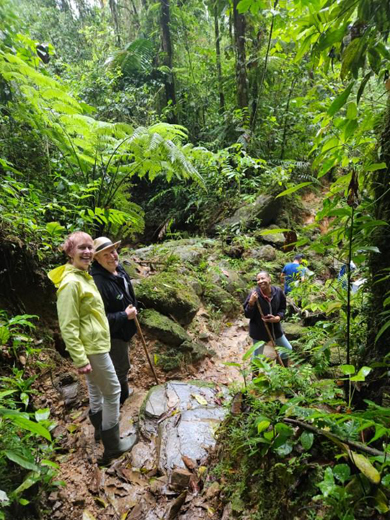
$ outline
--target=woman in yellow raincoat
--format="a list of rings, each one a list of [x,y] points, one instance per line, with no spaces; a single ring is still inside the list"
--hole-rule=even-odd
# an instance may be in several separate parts
[[[103,303],[99,292],[92,278],[87,272],[92,261],[94,251],[92,238],[86,233],[80,231],[71,234],[64,242],[63,249],[69,258],[68,263],[51,271],[48,276],[57,288],[57,307],[60,329],[67,349],[79,373],[86,376],[90,402],[89,417],[95,429],[95,440],[102,439],[104,447],[103,464],[131,449],[135,442],[134,436],[121,440],[119,432],[119,409],[120,387],[109,353],[110,347],[110,333]]]

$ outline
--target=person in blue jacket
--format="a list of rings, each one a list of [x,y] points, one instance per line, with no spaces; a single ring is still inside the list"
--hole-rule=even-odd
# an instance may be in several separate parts
[[[294,258],[293,262],[287,263],[283,268],[281,275],[281,283],[284,283],[284,291],[286,295],[292,290],[291,283],[294,281],[299,280],[304,281],[305,276],[306,268],[301,265],[303,258],[304,258],[302,254],[297,254]]]

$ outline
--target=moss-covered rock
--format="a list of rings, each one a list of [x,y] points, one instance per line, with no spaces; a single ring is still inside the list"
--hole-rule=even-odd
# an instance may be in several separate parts
[[[240,309],[240,305],[237,299],[233,298],[227,291],[214,284],[207,284],[207,287],[205,288],[204,297],[205,301],[213,306],[227,315],[232,316],[238,313]]]
[[[283,322],[282,327],[284,332],[286,336],[289,340],[295,340],[299,339],[306,334],[306,329],[302,324],[298,323],[293,323]]]
[[[152,309],[148,309],[140,313],[140,321],[144,330],[160,341],[155,344],[158,364],[163,370],[168,371],[181,367],[185,364],[199,361],[205,357],[214,355],[215,352],[207,348],[201,343],[193,341],[184,329],[180,325],[163,315]]]
[[[175,317],[180,323],[185,325],[190,323],[199,309],[201,303],[192,286],[177,278],[175,274],[170,272],[166,272],[143,279],[135,287],[135,292],[138,300],[148,308],[152,308],[167,316],[171,315]]]
[[[140,313],[139,317],[141,325],[153,336],[168,345],[177,346],[181,345],[184,341],[191,341],[190,337],[184,329],[177,323],[153,309],[146,309]]]

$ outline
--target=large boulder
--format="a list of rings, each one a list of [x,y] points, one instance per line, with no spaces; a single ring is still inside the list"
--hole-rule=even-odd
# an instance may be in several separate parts
[[[266,232],[272,231],[272,226],[264,230],[263,228],[255,232],[254,235],[258,241],[268,244],[270,244],[275,247],[280,249],[284,246],[285,242],[285,238],[283,234],[284,233],[279,233],[275,231],[275,233],[265,234],[260,234],[264,231],[268,231]]]
[[[262,226],[268,226],[276,221],[281,207],[281,201],[277,199],[272,195],[261,194],[253,203],[244,205],[237,209],[233,215],[218,222],[214,227],[214,232],[218,229],[223,230],[227,230],[234,228],[253,229],[258,226],[260,220]]]
[[[295,323],[283,322],[282,325],[283,330],[288,340],[298,340],[307,333],[307,329],[300,323]]]
[[[177,278],[175,274],[166,272],[145,278],[135,285],[134,287],[137,298],[145,307],[154,309],[168,316],[172,315],[181,324],[186,325],[190,323],[196,314],[200,307],[201,303],[192,286]]]
[[[194,381],[189,382],[173,381],[153,388],[148,394],[141,409],[140,427],[146,438],[157,436],[157,466],[162,473],[171,477],[176,468],[186,468],[183,458],[191,459],[195,466],[200,465],[205,462],[210,450],[215,446],[216,442],[214,433],[226,415],[227,409],[219,404],[221,399],[220,390],[217,386]],[[224,390],[222,397],[228,395]]]
[[[177,323],[165,316],[152,309],[148,309],[140,313],[140,321],[144,329],[151,335],[159,341],[155,344],[157,363],[164,371],[174,370],[187,363],[194,363],[200,360],[215,354],[213,350],[207,348],[204,344],[192,340],[185,330]]]
[[[142,326],[154,337],[168,345],[176,347],[187,341],[191,341],[190,337],[187,333],[184,328],[177,323],[153,309],[145,309],[139,315],[139,320]]]
[[[218,268],[213,270],[211,277],[213,284],[223,289],[230,294],[241,299],[246,295],[246,282],[238,272],[230,268],[230,266],[224,263],[220,263],[217,267]]]
[[[203,297],[206,302],[211,305],[218,310],[221,310],[225,315],[233,316],[239,312],[240,306],[238,301],[234,298],[228,292],[217,285],[213,284],[207,284],[204,293]]]
[[[256,249],[252,249],[249,254],[254,259],[267,262],[271,262],[275,260],[276,258],[276,251],[272,245],[268,244]]]

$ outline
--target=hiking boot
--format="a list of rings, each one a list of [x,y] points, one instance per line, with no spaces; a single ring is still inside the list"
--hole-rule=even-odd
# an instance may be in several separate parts
[[[101,434],[102,414],[102,410],[99,411],[93,414],[89,410],[88,416],[95,430],[94,434],[94,438],[97,443],[101,440]]]
[[[119,384],[121,384],[121,391],[120,400],[120,404],[123,404],[127,399],[129,397],[132,395],[133,395],[134,391],[133,389],[129,387],[127,381]]]
[[[104,451],[102,459],[99,460],[99,464],[106,465],[113,459],[117,458],[128,451],[133,447],[137,440],[136,434],[134,434],[124,439],[120,439],[119,428],[119,422],[115,426],[108,430],[101,430],[101,436],[104,447]]]

